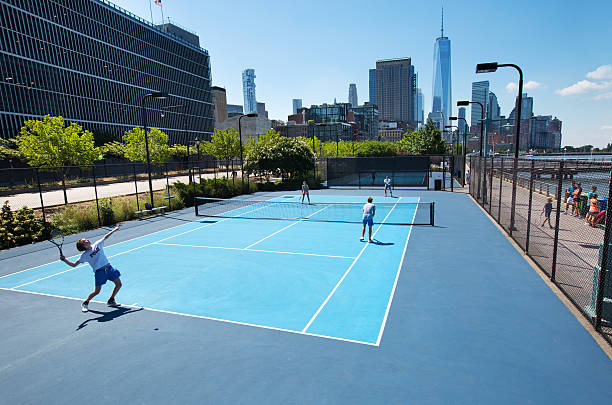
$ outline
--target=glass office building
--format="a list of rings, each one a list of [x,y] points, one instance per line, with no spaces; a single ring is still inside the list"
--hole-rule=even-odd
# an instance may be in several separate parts
[[[372,104],[376,105],[376,69],[369,69],[369,103]]]
[[[474,103],[471,104],[471,119],[470,126],[475,129],[481,122],[483,110],[482,109],[484,106],[484,117],[486,118],[488,109],[489,95],[489,81],[480,81],[472,83],[471,101]],[[480,104],[482,104],[482,108]]]
[[[451,71],[451,43],[449,39],[444,36],[442,26],[441,35],[438,39],[437,37],[434,47],[433,80],[432,99],[432,113],[440,113],[432,115],[443,117],[443,122],[439,123],[440,129],[449,124],[449,117],[452,116],[452,94]]]
[[[307,122],[311,120],[317,123],[348,122],[349,118],[349,111],[351,107],[349,103],[340,103],[331,105],[325,104],[318,106],[312,106],[307,110],[306,117]]]
[[[415,110],[414,105],[417,85],[414,67],[411,63],[411,58],[398,58],[400,59],[378,60],[376,63],[376,100],[381,120],[396,121],[405,124],[407,128],[412,129],[416,127]]]
[[[208,139],[212,133],[214,124],[210,77],[210,62],[208,52],[193,43],[193,36],[179,37],[181,30],[170,31],[167,26],[157,27],[105,0],[37,1],[15,0],[0,0],[0,94],[0,132],[3,139],[17,136],[26,119],[39,119],[47,114],[63,116],[67,121],[77,122],[90,131],[111,134],[119,140],[127,130],[143,125],[142,106],[144,102],[146,122],[149,127],[156,127],[168,134],[170,143],[184,143],[195,138]],[[155,100],[144,96],[156,91],[165,91],[170,95],[166,100]]]
[[[254,69],[245,69],[242,74],[243,91],[244,107],[244,114],[254,113],[258,112],[257,107],[256,95],[255,88],[255,77]]]

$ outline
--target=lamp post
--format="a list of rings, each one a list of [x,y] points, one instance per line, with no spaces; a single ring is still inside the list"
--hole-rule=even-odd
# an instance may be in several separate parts
[[[462,117],[455,117],[451,116],[448,120],[453,121],[463,120],[465,124],[463,134],[463,144],[462,149],[463,161],[464,167],[462,168],[463,172],[463,182],[465,185],[465,172],[467,145],[467,128],[468,124],[466,119]],[[484,124],[484,121],[481,126],[481,129]],[[482,153],[482,148],[481,151]]]
[[[516,192],[517,172],[517,168],[519,155],[520,141],[520,132],[521,116],[522,102],[523,80],[523,73],[519,66],[512,64],[498,64],[496,61],[491,63],[483,63],[477,64],[476,73],[482,73],[495,72],[500,67],[511,67],[517,70],[519,74],[518,93],[518,97],[516,105],[515,138],[515,157],[513,163],[513,178],[512,191],[511,214],[509,232],[511,236],[514,229],[515,219]]]
[[[259,113],[252,112],[250,113],[241,115],[238,120],[239,122],[239,131],[240,149],[241,171],[242,192],[244,193],[244,174],[243,149],[243,145],[241,131],[241,119],[244,117],[257,117]]]
[[[144,132],[146,153],[147,161],[147,168],[149,185],[150,197],[151,206],[154,206],[151,171],[150,161],[150,157],[148,144],[147,125],[146,119],[145,100],[149,97],[155,99],[165,99],[169,96],[167,93],[162,91],[155,92],[149,93],[143,96],[141,103],[142,119]]]
[[[475,101],[463,100],[464,101],[459,101],[457,102],[457,106],[469,106],[469,104],[476,104],[480,105],[481,109],[481,117],[480,138],[480,149],[479,156],[483,157],[483,140],[484,136],[485,116],[485,110],[483,104],[479,102]],[[466,127],[467,125],[467,120],[466,122]],[[486,152],[485,150],[485,154],[486,156]]]

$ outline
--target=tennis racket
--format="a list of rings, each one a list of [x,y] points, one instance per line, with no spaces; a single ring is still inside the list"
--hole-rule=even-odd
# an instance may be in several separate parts
[[[63,255],[62,248],[63,243],[64,241],[64,237],[62,233],[59,229],[54,229],[51,231],[50,238],[50,242],[57,246],[61,255]]]

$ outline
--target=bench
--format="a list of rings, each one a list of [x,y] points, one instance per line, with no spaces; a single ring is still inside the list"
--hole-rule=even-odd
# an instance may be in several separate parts
[[[145,209],[138,211],[135,212],[139,219],[142,219],[142,215],[146,213],[159,213],[164,214],[167,207],[168,206],[153,207],[148,203],[145,204]]]

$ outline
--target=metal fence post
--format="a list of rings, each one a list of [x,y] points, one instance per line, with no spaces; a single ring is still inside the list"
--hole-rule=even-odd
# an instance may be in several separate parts
[[[442,162],[441,166],[442,170],[442,189],[445,190],[446,190],[446,156],[442,156]]]
[[[167,184],[168,209],[171,210],[171,201],[170,194],[169,179],[168,164],[169,163],[165,162],[165,168]]]
[[[450,182],[451,192],[454,192],[454,162],[454,155],[451,155],[450,158]]]
[[[502,196],[503,182],[503,178],[504,172],[503,174],[504,164],[504,159],[502,156],[500,166],[500,182],[499,184],[500,188],[499,192],[498,213],[498,223],[502,224],[501,223],[501,216]]]
[[[100,228],[102,224],[100,216],[100,210],[98,196],[97,189],[97,185],[95,171],[95,165],[92,165],[92,174],[93,178],[95,195],[97,211],[97,215]]]
[[[612,224],[611,226],[612,216],[610,208],[610,201],[612,201],[612,168],[610,174],[610,179],[608,189],[608,203],[606,217],[603,247],[601,259],[600,274],[598,282],[596,308],[595,327],[598,328],[601,326],[601,320],[602,316],[604,288],[606,280],[608,258],[611,253],[609,247],[611,240]]]
[[[534,170],[535,162],[532,158],[531,163],[530,171],[529,186],[529,192],[528,213],[527,224],[526,237],[526,241],[525,252],[528,253],[529,249],[530,231],[531,225],[532,205],[533,201],[534,175]]]
[[[45,213],[44,204],[43,198],[41,185],[40,180],[39,171],[38,166],[35,170],[38,188],[40,197],[41,207],[42,213],[43,223],[46,223]]]
[[[551,271],[551,281],[555,282],[556,269],[557,257],[559,234],[559,229],[561,209],[561,197],[563,177],[563,171],[564,163],[562,160],[559,165],[558,179],[557,196],[557,212],[555,230],[553,246],[552,268]]]
[[[138,192],[137,183],[136,164],[134,163],[132,164],[134,177],[135,187],[135,191],[137,206],[137,211],[140,211],[139,205]]]

